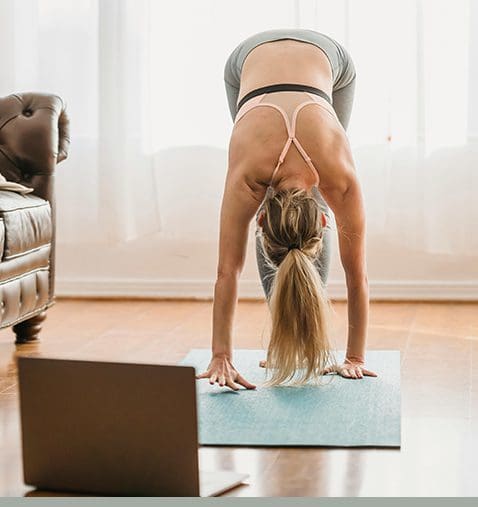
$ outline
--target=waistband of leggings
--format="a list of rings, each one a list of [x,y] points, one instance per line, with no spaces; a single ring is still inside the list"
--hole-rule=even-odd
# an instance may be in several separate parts
[[[243,106],[245,102],[256,96],[266,93],[276,92],[281,91],[302,91],[312,93],[316,95],[320,96],[326,100],[332,105],[332,101],[328,94],[318,88],[311,86],[302,84],[284,83],[269,85],[255,89],[249,92],[241,99],[237,105],[236,112]]]

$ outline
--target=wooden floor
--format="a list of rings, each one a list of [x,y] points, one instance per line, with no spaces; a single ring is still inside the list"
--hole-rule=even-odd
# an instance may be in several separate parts
[[[478,442],[478,304],[414,303],[371,303],[368,345],[372,349],[399,349],[401,353],[402,397],[402,446],[401,450],[363,449],[200,448],[200,465],[205,469],[222,468],[250,473],[249,484],[230,491],[230,496],[478,496]],[[210,347],[212,302],[62,300],[50,309],[40,343],[14,347],[11,329],[0,331],[0,496],[22,496],[31,489],[23,484],[17,400],[16,359],[20,353],[61,357],[138,361],[177,362],[193,347]],[[261,348],[261,336],[268,328],[267,305],[262,302],[239,302],[235,320],[235,347]],[[337,346],[344,346],[346,334],[346,304],[333,303],[336,311],[334,335]]]

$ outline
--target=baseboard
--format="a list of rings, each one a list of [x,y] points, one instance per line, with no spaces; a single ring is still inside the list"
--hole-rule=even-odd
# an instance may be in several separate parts
[[[59,278],[56,282],[56,297],[103,298],[163,298],[186,299],[213,299],[214,280],[206,279],[185,280],[163,279],[148,280],[144,279],[83,278],[79,279],[71,278]],[[478,301],[478,280],[472,281],[434,281],[422,280],[408,281],[393,280],[385,281],[381,280],[377,281],[369,280],[369,292],[371,300],[383,300],[398,301],[402,300],[441,301]],[[264,295],[259,281],[243,279],[239,284],[239,297],[246,299],[263,299]],[[327,287],[329,298],[336,300],[346,300],[346,290],[344,282],[329,280]]]

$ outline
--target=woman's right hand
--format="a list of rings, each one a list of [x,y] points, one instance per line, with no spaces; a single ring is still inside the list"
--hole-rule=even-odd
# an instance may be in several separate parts
[[[227,386],[236,391],[240,389],[239,385],[241,385],[247,389],[255,389],[257,386],[252,384],[242,377],[235,368],[230,360],[227,356],[213,356],[205,372],[196,376],[197,379],[201,379],[208,378],[211,385],[213,385],[217,382],[220,387]]]

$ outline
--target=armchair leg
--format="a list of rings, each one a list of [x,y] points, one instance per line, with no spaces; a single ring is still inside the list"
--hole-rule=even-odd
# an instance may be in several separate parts
[[[16,336],[16,344],[21,344],[37,340],[42,324],[46,317],[46,309],[37,315],[19,323],[13,326],[12,328]]]

